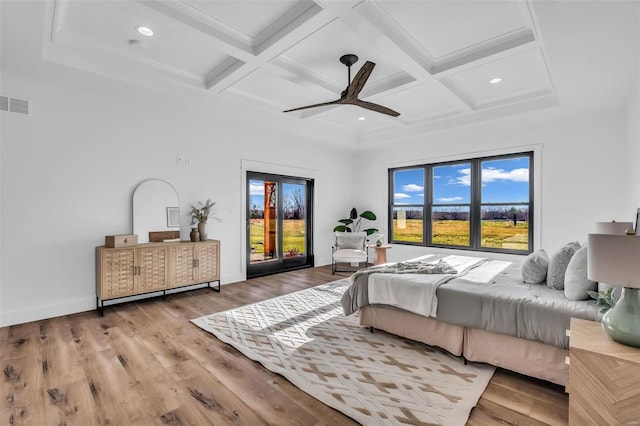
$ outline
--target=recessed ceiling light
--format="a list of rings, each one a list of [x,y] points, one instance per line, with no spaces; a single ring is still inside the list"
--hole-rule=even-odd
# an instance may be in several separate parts
[[[150,37],[154,35],[154,33],[150,28],[143,26],[139,26],[135,29],[142,35]]]
[[[489,79],[489,83],[494,84],[500,83],[502,80],[502,78],[498,77],[494,78],[493,77],[490,81]]]
[[[367,117],[361,116],[357,118],[359,121],[364,121],[366,118]]]

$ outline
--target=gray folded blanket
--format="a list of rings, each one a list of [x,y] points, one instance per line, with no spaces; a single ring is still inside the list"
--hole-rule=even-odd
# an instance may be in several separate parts
[[[352,284],[360,275],[367,275],[375,273],[388,273],[403,274],[407,273],[426,274],[456,274],[458,271],[442,259],[441,259],[436,263],[424,260],[416,261],[407,261],[394,263],[384,264],[366,268],[359,270],[352,274],[351,279]]]

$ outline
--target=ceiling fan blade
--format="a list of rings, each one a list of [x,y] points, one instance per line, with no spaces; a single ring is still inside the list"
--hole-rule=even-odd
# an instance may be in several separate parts
[[[375,63],[367,61],[360,69],[356,75],[353,80],[349,85],[347,92],[347,97],[357,97],[357,96],[363,88],[375,66]]]
[[[391,109],[378,104],[360,100],[358,100],[352,104],[377,112],[396,117],[401,114]]]
[[[283,111],[284,112],[290,112],[295,111],[312,108],[337,104],[343,103],[341,99],[340,99],[332,101],[304,106]]]

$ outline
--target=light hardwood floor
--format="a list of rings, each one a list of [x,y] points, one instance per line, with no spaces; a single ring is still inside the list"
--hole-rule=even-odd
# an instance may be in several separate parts
[[[330,265],[269,276],[223,286],[221,293],[200,289],[152,299],[107,307],[103,318],[93,311],[13,326],[0,328],[0,346],[3,374],[0,425],[221,425],[232,424],[257,425],[355,425],[352,420],[301,391],[280,376],[272,373],[188,321],[193,318],[251,303],[349,276],[345,273],[331,274]],[[498,369],[471,416],[468,425],[567,425],[568,399],[562,387]]]

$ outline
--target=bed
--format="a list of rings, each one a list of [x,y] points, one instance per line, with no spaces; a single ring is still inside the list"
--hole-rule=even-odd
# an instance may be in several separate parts
[[[527,284],[522,281],[519,263],[481,257],[434,254],[399,262],[376,266],[356,272],[351,277],[352,283],[341,299],[345,316],[359,311],[360,324],[445,349],[455,355],[461,355],[471,361],[484,362],[565,386],[569,375],[565,359],[568,354],[568,331],[571,317],[596,321],[602,320],[598,308],[586,301],[575,301],[566,299],[563,291],[549,288],[544,284]],[[453,266],[454,271],[446,271],[446,266]],[[429,272],[425,265],[434,265]]]

